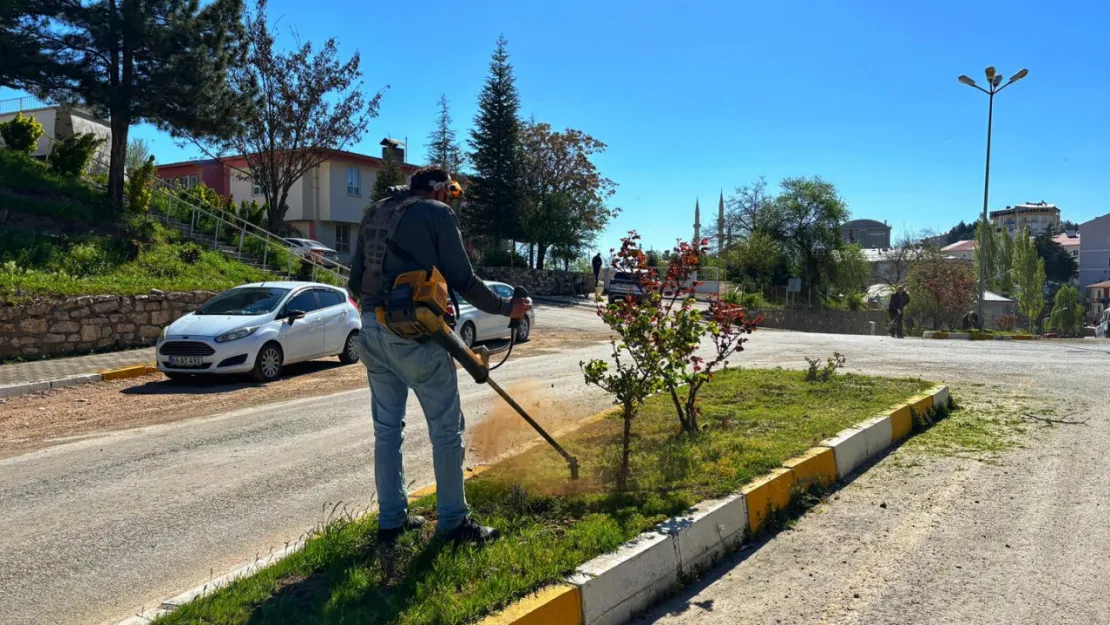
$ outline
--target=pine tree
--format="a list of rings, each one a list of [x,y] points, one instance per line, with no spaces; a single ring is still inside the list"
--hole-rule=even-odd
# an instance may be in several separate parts
[[[428,164],[444,168],[453,174],[459,173],[463,166],[463,154],[456,140],[456,134],[452,126],[452,121],[446,96],[444,93],[439,100],[439,110],[434,129],[429,135],[429,142],[426,146],[428,150]]]
[[[250,105],[234,94],[227,84],[228,70],[242,63],[242,0],[217,0],[201,5],[195,0],[126,1],[114,0],[20,0],[0,3],[0,82],[50,100],[83,103],[110,118],[112,134],[108,186],[108,198],[122,207],[129,126],[145,121],[177,135],[201,136],[227,132]]]
[[[474,168],[472,184],[468,190],[468,203],[463,215],[465,229],[470,233],[488,238],[494,246],[518,235],[521,199],[519,162],[517,158],[520,145],[519,97],[515,85],[514,73],[507,51],[507,40],[500,36],[490,64],[490,72],[479,98],[479,109],[469,143],[473,151],[470,158]]]
[[[399,164],[391,152],[387,151],[383,161],[383,168],[376,172],[375,180],[371,196],[371,200],[375,202],[388,196],[390,187],[405,184],[405,176],[401,169]]]

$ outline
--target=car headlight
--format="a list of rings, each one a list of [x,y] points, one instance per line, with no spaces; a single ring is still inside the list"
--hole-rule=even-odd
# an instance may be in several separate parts
[[[160,343],[166,339],[169,326],[165,326],[167,327],[164,327],[159,338],[158,338],[157,342]]]
[[[216,343],[222,343],[243,338],[252,334],[261,326],[252,326],[250,327],[243,327],[221,335],[215,338]]]

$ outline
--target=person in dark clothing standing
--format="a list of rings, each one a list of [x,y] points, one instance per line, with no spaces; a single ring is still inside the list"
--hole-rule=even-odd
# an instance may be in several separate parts
[[[888,308],[888,312],[890,319],[890,336],[898,338],[904,338],[903,334],[904,312],[910,301],[910,296],[905,291],[904,286],[898,286],[895,293],[891,295]]]
[[[599,276],[601,268],[603,263],[602,258],[600,253],[597,253],[592,260],[592,264],[594,279],[594,287],[596,291],[599,280]]]
[[[413,174],[410,187],[391,187],[390,196],[368,207],[360,226],[348,287],[352,296],[359,297],[362,316],[359,353],[368,375],[373,422],[375,478],[379,508],[379,545],[392,545],[405,530],[421,528],[425,518],[409,514],[402,458],[406,405],[410,388],[414,391],[428,423],[437,489],[437,531],[449,540],[480,543],[498,537],[496,529],[481,526],[470,517],[464,491],[463,468],[465,449],[462,436],[464,427],[455,363],[445,350],[433,344],[397,336],[377,322],[374,309],[383,303],[398,275],[408,271],[438,269],[450,287],[480,311],[520,319],[531,306],[524,298],[503,298],[475,275],[464,248],[455,213],[445,202],[461,191],[443,168],[427,167]]]

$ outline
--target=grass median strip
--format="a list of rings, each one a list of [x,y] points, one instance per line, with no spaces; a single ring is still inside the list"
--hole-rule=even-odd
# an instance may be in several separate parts
[[[163,625],[195,624],[360,623],[444,624],[473,622],[524,595],[556,581],[595,556],[608,552],[660,521],[683,512],[698,501],[728,494],[838,431],[904,401],[931,386],[923,381],[842,375],[824,383],[805,383],[802,372],[777,370],[732,370],[719,374],[701,393],[703,431],[693,440],[676,435],[679,424],[668,398],[656,397],[645,405],[633,427],[632,488],[618,495],[611,488],[620,461],[620,420],[612,418],[588,425],[566,437],[565,444],[583,463],[583,480],[567,482],[565,463],[547,447],[538,447],[498,464],[466,484],[475,516],[503,531],[503,538],[485,548],[453,547],[434,537],[432,528],[405,536],[391,552],[382,552],[374,542],[375,516],[330,522],[298,552],[249,578],[245,578],[155,621]],[[433,494],[416,501],[413,510],[433,518],[435,500]]]

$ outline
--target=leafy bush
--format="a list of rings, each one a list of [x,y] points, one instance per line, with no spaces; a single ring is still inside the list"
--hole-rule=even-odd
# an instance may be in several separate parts
[[[1047,330],[1056,332],[1062,336],[1080,336],[1082,332],[1083,320],[1083,308],[1080,298],[1080,293],[1076,287],[1069,285],[1064,285],[1057,292],[1054,299],[1054,305],[1047,321]]]
[[[721,301],[727,303],[737,305],[741,304],[743,293],[738,289],[730,289],[721,296]]]
[[[762,294],[758,292],[749,292],[742,295],[739,304],[746,309],[758,309],[767,307],[767,303],[763,298]]]
[[[17,113],[14,119],[4,123],[0,123],[0,137],[3,141],[5,149],[29,156],[34,153],[39,139],[44,132],[44,126],[31,117],[25,116],[21,113]]]
[[[527,267],[528,263],[527,259],[514,251],[500,250],[493,250],[482,255],[482,265],[488,267],[507,267],[511,266],[520,267]]]
[[[191,265],[196,264],[201,257],[203,250],[195,244],[189,243],[179,248],[178,252],[180,260],[186,264]]]
[[[144,164],[130,172],[127,184],[128,211],[133,214],[145,213],[149,211],[153,193],[152,189],[155,172],[154,157],[150,156]]]
[[[833,356],[828,358],[824,366],[820,367],[820,359],[807,357],[808,369],[805,375],[806,382],[827,382],[834,377],[836,370],[842,367],[846,363],[846,359],[841,353],[834,353]]]
[[[1016,315],[1010,314],[1001,314],[996,319],[996,325],[999,330],[1008,332],[1013,331],[1016,326]]]
[[[86,171],[96,151],[106,140],[92,133],[76,133],[67,136],[55,144],[47,159],[50,169],[60,175],[73,178],[79,176]]]
[[[847,295],[847,305],[849,310],[854,311],[858,311],[865,307],[864,296],[860,293],[854,292]]]

